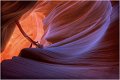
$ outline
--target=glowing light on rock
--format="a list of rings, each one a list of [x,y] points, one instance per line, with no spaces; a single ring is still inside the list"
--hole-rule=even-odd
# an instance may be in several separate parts
[[[22,27],[26,33],[27,34],[33,39],[33,40],[38,41],[40,42],[40,38],[41,38],[44,32],[43,29],[42,19],[44,18],[44,15],[40,13],[34,13],[36,12],[32,13],[25,18],[26,19],[21,18],[20,21],[20,22],[22,26]],[[1,55],[2,57],[1,56],[1,61],[6,59],[10,59],[14,56],[18,56],[20,51],[22,50],[20,49],[27,48],[29,47],[31,43],[25,38],[24,37],[19,30],[17,26],[16,26],[12,36],[11,37],[8,44],[7,45],[5,49],[2,53]]]

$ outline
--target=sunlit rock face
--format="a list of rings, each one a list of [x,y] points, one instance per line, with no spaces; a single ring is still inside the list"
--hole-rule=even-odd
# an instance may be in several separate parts
[[[22,13],[24,13],[22,16],[21,15],[19,21],[23,29],[29,37],[30,37],[34,40],[37,41],[42,44],[45,44],[45,42],[46,41],[41,41],[41,38],[44,33],[45,28],[44,30],[43,25],[43,20],[45,17],[45,16],[49,14],[49,13],[52,9],[58,2],[53,2],[55,1],[51,2],[38,2],[33,6],[34,7],[27,12],[25,14],[24,11],[25,11],[24,9]],[[13,31],[12,35],[5,48],[1,55],[1,57],[2,55],[1,60],[10,59],[14,56],[18,56],[19,53],[21,49],[26,48],[28,48],[29,47],[31,43],[24,37],[16,25],[14,25],[13,26],[15,26],[15,30]],[[14,2],[13,3],[5,2],[9,4],[6,5],[9,6],[15,5],[15,7],[20,7],[16,5],[20,3]],[[3,11],[4,12],[5,12],[4,9],[7,7],[3,6],[4,7]],[[18,13],[14,14],[12,15],[14,16]],[[14,24],[14,20],[16,19],[13,19],[13,24]],[[46,43],[47,46],[49,44],[47,43]],[[12,8],[8,9],[8,10],[12,10],[10,9]],[[6,24],[10,25],[7,23],[6,23]],[[11,27],[13,25],[9,26]],[[41,4],[46,4],[44,5]],[[29,4],[28,7],[30,6]],[[4,32],[3,34],[5,34]],[[8,34],[10,34],[9,32]],[[34,45],[33,47],[35,47]],[[9,17],[9,14],[8,15]],[[19,17],[19,14],[18,15]],[[4,19],[4,16],[3,17]],[[12,21],[12,18],[11,19]]]
[[[11,37],[5,49],[2,53],[2,57],[3,61],[5,59],[9,59],[13,57],[13,56],[17,56],[19,54],[20,50],[24,48],[29,47],[31,43],[24,37],[20,31],[17,26],[16,26],[12,36]],[[43,33],[43,27],[42,29],[43,25],[42,22],[42,18],[38,16],[43,16],[43,15],[35,13],[33,13],[31,14],[25,18],[26,19],[20,20],[20,22],[22,27],[26,33],[26,35],[27,33],[29,37],[30,36],[33,40],[40,41],[39,39],[42,37]]]
[[[26,19],[20,20],[21,25],[23,29],[26,33],[26,35],[27,33],[29,37],[30,36],[33,40],[40,41],[41,37],[42,37],[44,30],[43,32],[43,28],[42,19],[43,15],[39,13],[40,14],[34,13],[32,13],[25,18]],[[17,56],[19,54],[20,50],[24,48],[29,47],[31,43],[24,37],[20,31],[17,26],[16,26],[12,36],[11,37],[5,49],[2,53],[2,59],[8,59],[14,57],[12,56]]]

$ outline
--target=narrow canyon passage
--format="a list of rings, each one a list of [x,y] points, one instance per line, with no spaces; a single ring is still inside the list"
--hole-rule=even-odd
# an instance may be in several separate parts
[[[5,79],[13,78],[18,79],[74,79],[90,79],[88,78],[95,79],[118,79],[119,75],[119,6],[118,1],[13,1],[15,2],[7,1],[2,1],[2,33],[1,37],[2,41],[1,52],[2,78]],[[22,34],[15,23],[17,19],[21,25],[21,26],[28,36],[35,41],[39,41],[39,44],[43,45],[43,48],[37,48],[33,45],[29,48],[31,44]]]

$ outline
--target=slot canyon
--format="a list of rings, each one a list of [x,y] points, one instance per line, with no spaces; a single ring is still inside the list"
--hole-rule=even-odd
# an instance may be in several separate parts
[[[81,1],[83,0],[77,1],[47,1],[41,0],[39,1],[1,1],[1,55],[0,53],[1,60],[1,64],[2,78],[5,79],[118,79],[119,77],[119,1]],[[43,47],[39,48],[34,45],[28,40],[25,37],[21,32],[17,25],[14,21],[18,21],[26,34],[33,40],[38,42]]]

